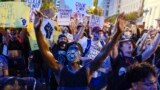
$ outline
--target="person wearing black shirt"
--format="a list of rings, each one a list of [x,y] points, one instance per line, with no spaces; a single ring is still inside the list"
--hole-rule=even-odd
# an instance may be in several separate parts
[[[56,62],[56,60],[54,56],[50,51],[47,45],[40,29],[43,15],[39,12],[36,12],[35,15],[36,17],[34,26],[35,28],[36,36],[39,47],[42,54],[45,59],[54,72],[57,81],[59,86],[58,89],[59,90],[88,90],[88,85],[91,79],[91,75],[100,67],[105,59],[109,54],[113,47],[117,42],[119,38],[123,31],[125,23],[124,16],[124,14],[121,14],[118,18],[117,27],[117,31],[113,37],[113,38],[108,44],[104,46],[100,53],[96,56],[95,60],[88,65],[82,67],[81,68],[79,63],[83,50],[82,52],[82,48],[79,44],[75,43],[72,43],[70,44],[68,49],[67,50],[67,54],[66,54],[68,62],[68,65],[61,67]]]
[[[132,39],[122,38],[121,39],[119,42],[119,53],[118,50],[115,50],[114,54],[117,54],[114,56],[116,57],[111,60],[112,71],[109,78],[109,82],[108,85],[107,90],[125,90],[131,87],[130,86],[126,81],[125,78],[126,71],[128,67],[129,66],[137,62],[141,62],[146,60],[155,52],[157,47],[159,43],[160,38],[160,34],[158,33],[157,33],[153,41],[152,45],[151,45],[143,52],[139,55],[134,56],[132,55],[133,49],[133,44]]]

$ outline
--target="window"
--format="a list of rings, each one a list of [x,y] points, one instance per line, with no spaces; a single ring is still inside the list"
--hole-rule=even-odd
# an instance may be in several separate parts
[[[152,8],[150,8],[150,16],[152,13]]]
[[[108,11],[107,9],[105,15],[108,16]]]

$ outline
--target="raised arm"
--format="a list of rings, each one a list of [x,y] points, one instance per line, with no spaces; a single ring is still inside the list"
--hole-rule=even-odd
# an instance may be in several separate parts
[[[84,31],[84,27],[80,27],[80,29],[77,34],[74,35],[74,40],[75,42],[79,41],[79,40],[83,35]]]
[[[143,61],[147,59],[155,52],[158,47],[160,40],[160,34],[158,33],[157,33],[152,43],[152,45],[150,45],[150,47],[145,50],[142,54],[142,59]]]
[[[118,55],[118,42],[115,43],[115,45],[114,45],[113,49],[111,50],[110,57],[112,57],[114,59],[117,58]],[[117,26],[115,26],[113,27],[114,31],[118,29],[116,28]],[[113,39],[113,35],[112,35],[110,40],[112,40]],[[117,32],[113,33],[116,34]],[[108,42],[105,42],[108,43]],[[107,40],[106,41],[107,41]]]
[[[141,54],[142,52],[143,47],[145,44],[147,37],[149,33],[144,33],[142,37],[137,41],[136,46],[136,52],[137,54]]]
[[[40,29],[42,22],[43,15],[39,12],[36,12],[35,14],[35,18],[34,27],[37,40],[38,45],[43,57],[46,62],[47,60],[47,62],[52,69],[57,72],[58,70],[59,72],[59,66],[56,62],[56,61],[54,57],[50,51],[48,46],[45,40],[45,38],[44,38]]]
[[[106,58],[109,54],[112,49],[118,41],[118,40],[120,37],[120,36],[122,33],[125,26],[124,13],[119,15],[117,21],[115,30],[116,28],[117,30],[117,31],[114,35],[111,41],[103,47],[101,51],[91,63],[89,67],[90,73],[91,74],[99,68],[102,64]]]

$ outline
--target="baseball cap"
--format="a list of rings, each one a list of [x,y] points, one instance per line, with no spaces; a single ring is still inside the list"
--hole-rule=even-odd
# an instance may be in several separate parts
[[[96,33],[100,31],[104,31],[99,27],[97,26],[93,28],[92,31],[92,32],[96,32]]]

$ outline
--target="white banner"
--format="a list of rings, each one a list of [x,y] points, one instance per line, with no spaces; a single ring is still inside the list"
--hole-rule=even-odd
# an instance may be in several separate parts
[[[27,4],[31,7],[30,16],[30,21],[33,22],[34,22],[34,17],[35,19],[34,13],[36,10],[39,11],[42,5],[42,0],[26,0]]]
[[[57,19],[58,25],[69,25],[70,23],[70,19],[72,10],[70,9],[59,9],[58,14],[58,18]]]
[[[95,15],[91,15],[90,18],[89,26],[92,27],[94,27],[99,26],[102,30],[104,22],[104,17],[100,16],[102,17]]]
[[[54,29],[54,24],[53,20],[49,19],[45,19],[44,17],[42,24],[42,27],[41,28],[43,36],[48,39],[51,40],[53,39],[53,34],[55,30]]]
[[[81,2],[75,2],[75,7],[74,12],[76,12],[78,16],[78,19],[80,20],[84,19],[83,18],[86,14],[86,4]]]

